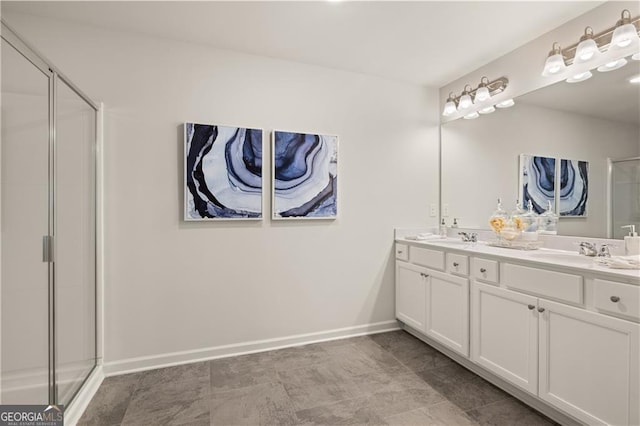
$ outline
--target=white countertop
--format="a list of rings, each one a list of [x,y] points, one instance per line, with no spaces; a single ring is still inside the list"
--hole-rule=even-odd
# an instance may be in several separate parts
[[[535,250],[522,250],[489,246],[486,242],[468,243],[462,242],[461,239],[445,238],[418,240],[403,238],[396,238],[396,242],[417,246],[444,249],[451,251],[463,252],[473,256],[477,256],[497,258],[502,261],[515,261],[535,264],[539,266],[567,268],[580,273],[586,273],[608,279],[622,280],[640,286],[640,270],[622,269],[614,269],[596,264],[593,257],[582,256],[575,252],[542,248]]]

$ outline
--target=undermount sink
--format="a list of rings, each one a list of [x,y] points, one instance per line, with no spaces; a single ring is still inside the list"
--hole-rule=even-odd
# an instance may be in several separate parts
[[[594,261],[594,257],[589,257],[581,255],[576,253],[544,252],[537,252],[533,253],[529,253],[529,258],[537,260],[546,261],[568,263],[584,265],[591,265]]]

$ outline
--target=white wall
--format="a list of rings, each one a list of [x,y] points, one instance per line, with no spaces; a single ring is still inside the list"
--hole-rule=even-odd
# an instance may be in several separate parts
[[[4,12],[5,20],[62,70],[93,99],[105,102],[105,361],[110,362],[380,322],[394,319],[394,274],[392,254],[393,226],[435,226],[437,219],[428,217],[428,204],[438,202],[438,91],[363,75],[224,51],[206,47]],[[182,219],[182,123],[186,121],[297,130],[323,132],[340,135],[339,170],[339,219],[331,222],[273,222],[268,219],[270,203],[265,201],[266,220],[254,223],[184,223]],[[266,195],[271,192],[266,179]]]
[[[584,160],[589,162],[589,195],[586,218],[560,218],[558,234],[597,237],[607,236],[607,158],[622,158],[640,155],[640,131],[636,125],[615,122],[519,103],[514,107],[498,111],[475,120],[459,120],[442,125],[442,202],[449,205],[450,216],[460,218],[461,226],[488,228],[488,218],[495,209],[497,196],[503,199],[503,208],[509,212],[513,209],[518,195],[518,163],[520,154],[531,154],[565,159]]]

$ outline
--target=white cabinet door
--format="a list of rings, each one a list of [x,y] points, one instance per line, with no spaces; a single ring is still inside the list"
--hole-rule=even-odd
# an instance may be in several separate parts
[[[639,348],[640,324],[613,318],[552,302],[540,300],[539,307],[544,310],[540,315],[540,381],[539,396],[545,400],[588,424],[636,425],[640,423],[639,409],[640,393],[640,352]]]
[[[396,318],[408,325],[420,331],[425,331],[425,292],[427,275],[426,269],[407,263],[398,261],[396,264]]]
[[[538,389],[538,323],[537,298],[473,281],[472,288],[472,350],[471,357],[474,362],[484,367],[497,375],[535,395]]]
[[[469,279],[457,277],[444,273],[428,270],[426,302],[426,334],[436,340],[455,351],[467,357],[469,356]]]

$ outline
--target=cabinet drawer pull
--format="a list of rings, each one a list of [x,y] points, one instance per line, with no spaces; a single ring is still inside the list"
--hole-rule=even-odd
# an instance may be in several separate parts
[[[543,313],[545,310],[545,308],[539,308],[537,309],[539,313]]]
[[[535,305],[533,305],[529,304],[528,307],[529,310],[531,310],[535,309]]]
[[[487,272],[486,268],[480,268],[480,272],[483,273]]]
[[[453,264],[454,267],[458,267],[459,265],[459,263],[455,262]]]
[[[429,276],[428,274],[420,273],[420,275],[424,278],[430,277]]]
[[[611,296],[610,299],[612,302],[616,303],[620,301],[620,297],[616,296]]]
[[[397,252],[398,254],[402,254],[404,252],[402,250],[398,250]]]

